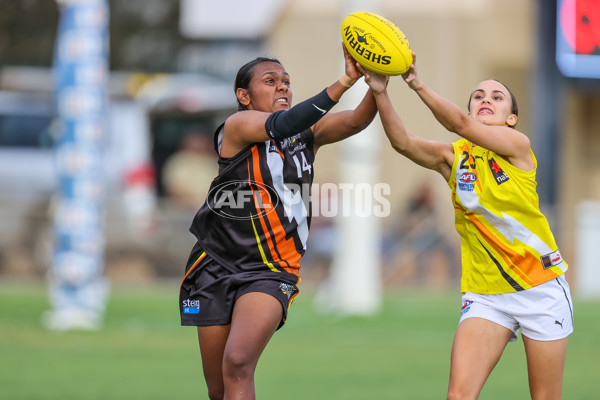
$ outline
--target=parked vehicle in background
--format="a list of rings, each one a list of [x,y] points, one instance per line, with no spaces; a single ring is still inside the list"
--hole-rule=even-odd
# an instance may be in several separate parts
[[[1,91],[0,96],[0,214],[3,222],[0,226],[0,271],[7,269],[15,273],[25,274],[45,271],[51,263],[52,253],[52,233],[53,201],[57,180],[53,145],[58,131],[51,94]],[[156,225],[155,173],[150,157],[151,147],[147,112],[143,106],[132,101],[111,101],[109,107],[105,137],[104,162],[104,192],[106,221],[105,225],[107,258],[125,248],[129,251],[143,251],[148,247],[144,240],[152,235]]]
[[[104,162],[105,246],[107,275],[116,279],[166,277],[179,277],[195,238],[187,231],[196,209],[183,207],[167,195],[160,179],[166,160],[180,148],[183,139],[198,123],[208,128],[207,133],[212,143],[212,132],[235,108],[235,98],[230,84],[202,74],[162,75],[149,80],[134,95],[122,93],[128,79],[113,73],[113,86],[120,87],[109,103],[105,136]],[[57,182],[53,147],[57,131],[57,123],[54,117],[54,104],[51,92],[34,92],[30,91],[0,91],[0,244],[0,274],[34,276],[44,274],[51,265],[53,248],[52,226],[53,220],[53,202]]]

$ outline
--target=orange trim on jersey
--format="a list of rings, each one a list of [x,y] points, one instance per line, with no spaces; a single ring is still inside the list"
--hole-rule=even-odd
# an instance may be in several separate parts
[[[289,307],[290,308],[292,303],[295,299],[300,293],[299,291],[297,292],[293,295],[291,296],[290,301],[288,304],[287,310],[289,311]]]
[[[264,211],[259,208],[256,198],[256,194],[251,183],[250,162],[248,159],[248,177],[250,183],[250,187],[252,191],[258,218],[266,238],[266,241],[273,261],[281,264],[281,261],[277,255],[274,247],[275,243],[267,226],[262,214]],[[263,204],[267,204],[272,205],[269,201],[265,202],[265,197],[263,191],[259,191]],[[257,163],[257,160],[253,160],[253,163]],[[257,148],[253,147],[253,152]],[[258,236],[256,240],[259,240]]]
[[[293,295],[291,296],[289,305],[288,306],[288,311],[291,304],[296,297],[300,294],[300,291],[297,292]]]
[[[476,175],[477,178],[475,182],[476,183],[480,194],[482,191],[482,186],[481,181],[479,178],[479,176],[476,168],[472,168],[472,172]],[[476,161],[473,156],[472,157],[470,150],[469,152],[469,166],[474,165],[476,166]],[[472,165],[471,163],[472,160]]]
[[[275,146],[275,148],[281,157],[282,159],[286,159],[285,158],[284,154],[280,151],[275,142],[272,138],[271,140],[270,147],[271,143]]]
[[[300,293],[299,289],[290,299],[289,303],[288,304],[287,310],[289,313],[290,306],[291,308],[292,303],[295,299]],[[299,286],[301,280],[299,276],[298,275],[298,280],[297,280],[296,285],[298,288],[298,284]],[[285,317],[283,320],[284,324],[285,323],[287,319]]]
[[[202,252],[202,253],[199,257],[190,268],[185,275],[182,281],[180,286],[181,286],[187,277],[196,267],[206,256],[207,254],[204,252]]]
[[[251,218],[250,220],[252,224],[253,229],[257,243],[257,246],[261,255],[264,264],[266,264],[272,271],[276,272],[280,272],[267,258],[262,245],[260,237],[256,229],[256,226],[252,217],[252,214],[250,214]]]
[[[454,201],[454,208],[455,210],[459,210],[466,214],[468,213],[468,210],[461,205],[458,201]]]
[[[474,170],[473,172],[474,172],[477,177],[476,182],[479,189],[479,193],[483,192],[482,191],[482,189],[481,182],[477,173],[478,172]]]
[[[467,209],[462,206],[458,201],[459,200],[455,199],[453,201],[455,211],[456,210],[460,210],[464,212],[465,213],[467,213]],[[453,193],[455,193],[457,189],[457,184],[455,180],[453,180],[452,185],[453,183]],[[452,196],[457,198],[459,196]],[[455,178],[453,176],[452,179],[454,179]]]
[[[283,160],[284,158],[285,160],[285,157],[283,153],[279,150],[280,149],[276,147],[277,151]]]
[[[471,165],[476,165],[476,162],[474,158],[471,154],[471,146],[470,148],[467,142],[466,142],[458,149],[462,150],[468,154],[468,157],[467,164],[469,164],[469,169],[471,169],[473,173],[477,176],[476,183],[478,187],[480,193],[482,190],[482,188],[476,168],[471,168]]]
[[[272,248],[273,259],[280,263],[285,270],[298,276],[299,261],[301,256],[296,250],[293,239],[286,239],[286,234],[279,218],[275,212],[270,212],[265,215],[269,222],[274,238],[274,245],[276,245],[280,255]],[[258,149],[255,147],[253,150],[253,169],[255,182],[265,185],[260,169]],[[261,191],[261,197],[263,205],[268,204],[274,208],[274,207],[268,194]],[[290,261],[292,265],[298,265],[298,267],[295,268],[290,265]],[[267,229],[265,225],[264,229]]]
[[[294,242],[292,238],[287,239],[285,230],[276,212],[269,212],[265,214],[273,231],[274,241],[281,255],[281,259],[271,246],[271,242],[269,245],[274,260],[278,262],[283,262],[289,266],[282,266],[286,271],[298,275],[299,263],[301,256],[297,251]],[[257,147],[253,147],[252,151],[254,180],[262,185],[266,185],[263,180],[260,170],[259,155]],[[260,190],[260,193],[263,205],[269,205],[274,208],[275,207],[267,194]],[[263,225],[263,216],[259,214],[262,212],[258,207],[256,200],[255,201],[261,222]],[[262,226],[266,234],[268,233],[265,225]]]
[[[534,286],[539,283],[547,280],[547,274],[546,270],[542,270],[535,268],[540,262],[539,258],[526,249],[524,249],[524,256],[511,249],[494,236],[491,231],[472,215],[468,215],[469,218],[474,224],[489,244],[493,246],[495,250],[499,253],[509,267],[523,279],[529,286]],[[527,275],[523,272],[523,268],[527,271]]]

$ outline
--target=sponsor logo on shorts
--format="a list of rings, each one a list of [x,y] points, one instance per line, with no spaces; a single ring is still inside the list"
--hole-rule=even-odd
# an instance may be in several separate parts
[[[287,295],[288,299],[290,299],[293,294],[297,291],[297,288],[293,285],[288,284],[284,283],[280,283],[280,290],[281,290],[283,294]]]
[[[563,329],[563,325],[564,319],[559,322],[558,320],[555,320],[555,325],[559,325],[561,328],[562,329]]]
[[[463,315],[470,310],[470,307],[473,302],[474,301],[466,300],[465,300],[461,308],[461,316]]]
[[[183,300],[182,304],[183,308],[183,314],[199,314],[200,310],[200,300],[187,299]]]
[[[541,256],[541,261],[544,269],[547,269],[558,265],[562,263],[563,261],[562,257],[559,252],[558,249],[557,251]]]

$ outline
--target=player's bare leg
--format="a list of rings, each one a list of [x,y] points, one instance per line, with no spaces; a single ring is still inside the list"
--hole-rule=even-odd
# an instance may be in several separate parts
[[[198,336],[202,360],[203,371],[208,390],[209,400],[222,400],[224,396],[223,370],[222,369],[224,352],[231,325],[219,325],[215,326],[198,326]]]
[[[562,395],[563,377],[568,338],[552,341],[538,341],[522,336],[527,357],[527,361],[530,391],[532,400],[548,400],[561,399]]]
[[[231,327],[223,358],[223,376],[225,388],[225,400],[244,400],[255,399],[254,376],[255,369],[259,358],[279,324],[283,315],[282,304],[274,297],[264,293],[253,292],[242,295],[236,302],[233,312]]]
[[[477,399],[482,388],[489,375],[499,360],[512,334],[510,330],[486,319],[473,317],[464,320],[459,324],[455,336],[451,354],[451,368],[447,399]]]

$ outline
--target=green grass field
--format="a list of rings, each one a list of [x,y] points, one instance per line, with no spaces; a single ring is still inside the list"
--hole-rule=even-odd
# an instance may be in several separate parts
[[[194,328],[179,326],[176,284],[136,289],[132,294],[114,287],[103,328],[100,332],[48,332],[40,324],[42,313],[49,308],[44,285],[0,284],[0,399],[20,400],[73,399],[207,399]],[[376,316],[365,318],[341,318],[322,315],[316,311],[310,295],[303,293],[294,303],[287,325],[275,335],[259,362],[256,379],[257,397],[261,399],[342,399],[346,400],[385,399],[445,399],[451,343],[458,316],[459,294],[429,294],[407,291],[386,294],[383,310]],[[575,300],[575,332],[570,339],[565,377],[564,400],[587,400],[600,398],[600,303]],[[481,394],[480,399],[529,399],[523,345],[520,339],[508,347]]]

